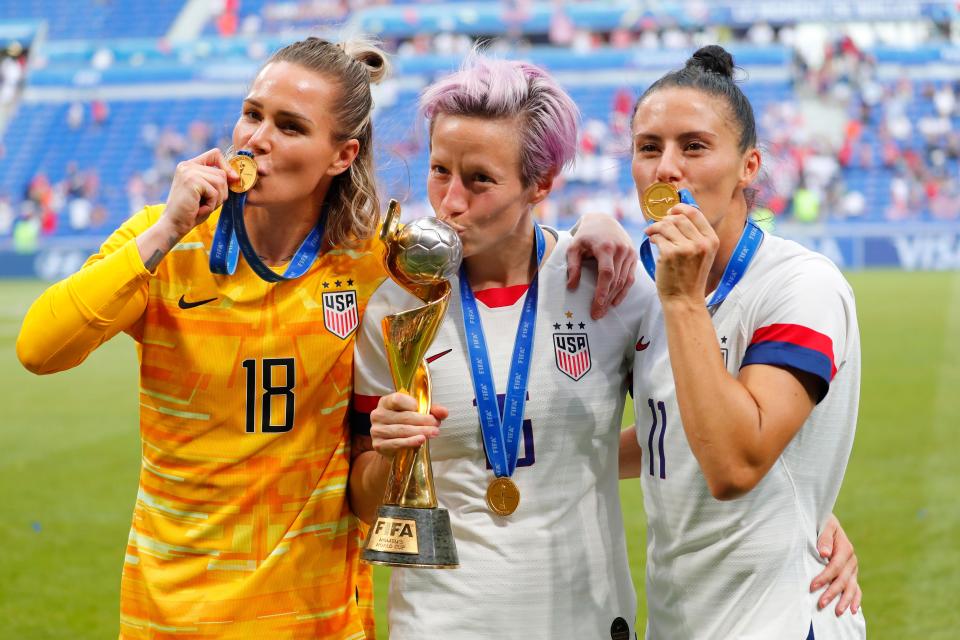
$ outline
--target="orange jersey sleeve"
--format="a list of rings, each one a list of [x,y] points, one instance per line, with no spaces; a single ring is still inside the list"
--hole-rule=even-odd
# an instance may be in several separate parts
[[[50,373],[71,368],[84,360],[95,348],[121,331],[131,331],[141,318],[146,307],[148,284],[152,276],[144,265],[135,241],[136,236],[156,222],[162,212],[162,207],[155,206],[146,208],[133,216],[107,239],[98,253],[90,257],[78,272],[48,288],[33,304],[26,315],[17,342],[18,357],[27,368],[36,373]]]

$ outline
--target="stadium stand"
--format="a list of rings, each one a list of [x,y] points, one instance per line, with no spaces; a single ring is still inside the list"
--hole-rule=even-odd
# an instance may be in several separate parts
[[[148,0],[32,0],[28,2],[14,2],[0,3],[0,22],[8,20],[35,20],[45,22],[48,26],[47,37],[52,40],[102,39],[116,38],[120,33],[125,37],[161,37],[169,29],[184,3],[172,0],[160,2]]]
[[[225,1],[194,28],[197,38],[167,38],[178,15],[193,3],[99,2],[46,2],[8,6],[0,14],[0,43],[26,74],[25,89],[17,77],[12,117],[0,125],[4,170],[0,177],[0,207],[17,217],[41,216],[43,234],[56,238],[111,229],[145,202],[162,200],[175,162],[212,145],[227,147],[237,104],[251,76],[270,52],[293,38],[347,24],[348,30],[378,33],[396,53],[396,77],[377,90],[376,126],[381,183],[385,194],[406,199],[410,215],[426,212],[423,178],[428,154],[414,112],[418,91],[436,75],[454,69],[475,41],[494,36],[493,49],[535,61],[557,74],[582,109],[584,134],[577,165],[563,177],[542,216],[565,225],[587,210],[606,210],[632,223],[640,220],[629,172],[629,115],[637,95],[664,70],[680,66],[692,47],[717,39],[731,48],[743,69],[744,87],[757,112],[767,167],[758,202],[778,220],[839,224],[893,220],[954,221],[958,215],[960,152],[957,52],[946,40],[908,49],[883,45],[863,48],[846,36],[825,42],[819,61],[802,57],[789,16],[777,22],[752,19],[734,3],[715,3],[692,13],[684,2],[637,11],[634,3],[474,2],[470,3]],[[34,37],[19,38],[20,53],[6,34],[34,20]],[[939,3],[921,3],[936,34]],[[81,6],[88,19],[69,20]],[[11,234],[11,225],[0,225],[0,237]]]

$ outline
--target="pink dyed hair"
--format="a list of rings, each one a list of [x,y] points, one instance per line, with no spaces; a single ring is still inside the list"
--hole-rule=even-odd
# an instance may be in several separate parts
[[[521,181],[526,187],[559,172],[575,158],[578,133],[579,110],[571,98],[546,71],[530,63],[489,58],[475,51],[468,56],[460,70],[430,85],[420,97],[420,111],[430,122],[431,134],[434,118],[440,114],[496,119],[516,118],[519,124]]]

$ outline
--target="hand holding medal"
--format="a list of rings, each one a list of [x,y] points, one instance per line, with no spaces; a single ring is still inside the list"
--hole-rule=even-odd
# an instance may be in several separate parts
[[[239,178],[235,169],[226,162],[218,149],[212,149],[196,157],[179,163],[174,174],[163,216],[179,237],[184,236],[197,225],[201,223],[227,199],[229,193],[228,184]]]
[[[646,236],[639,247],[640,260],[650,277],[656,281],[661,299],[686,296],[705,297],[707,279],[719,245],[717,234],[700,210],[690,191],[686,189],[677,190],[673,185],[659,182],[646,187],[640,199],[644,215],[653,223],[644,230]],[[708,308],[719,305],[742,277],[763,239],[763,232],[748,218],[745,228],[716,289],[707,304]],[[651,243],[658,247],[660,254],[659,259],[654,259]],[[693,209],[681,206],[679,211],[674,209],[677,205],[687,205]],[[661,277],[657,277],[658,264],[661,268]]]
[[[252,270],[264,281],[273,283],[292,280],[306,273],[319,254],[322,245],[326,219],[326,207],[321,215],[317,225],[306,237],[282,274],[276,272],[264,263],[254,248],[247,232],[243,213],[247,192],[256,185],[258,173],[257,165],[251,152],[242,149],[226,163],[237,178],[230,182],[228,195],[223,203],[210,253],[210,272],[221,275],[231,275],[235,272],[241,252]]]

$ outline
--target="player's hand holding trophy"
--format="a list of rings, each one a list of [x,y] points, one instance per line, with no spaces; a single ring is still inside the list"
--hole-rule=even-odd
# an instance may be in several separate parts
[[[431,406],[431,382],[428,368],[424,358],[445,316],[451,293],[449,278],[457,273],[462,257],[462,247],[456,232],[448,225],[434,217],[424,217],[405,225],[399,224],[400,206],[392,199],[379,238],[386,244],[385,265],[392,279],[426,305],[384,317],[382,327],[390,369],[396,389],[415,397],[418,413],[428,414]],[[429,445],[426,441],[420,447],[400,450],[393,460],[382,504],[367,537],[362,559],[370,563],[396,566],[430,568],[456,568],[458,559],[447,510],[438,507],[430,462]]]

